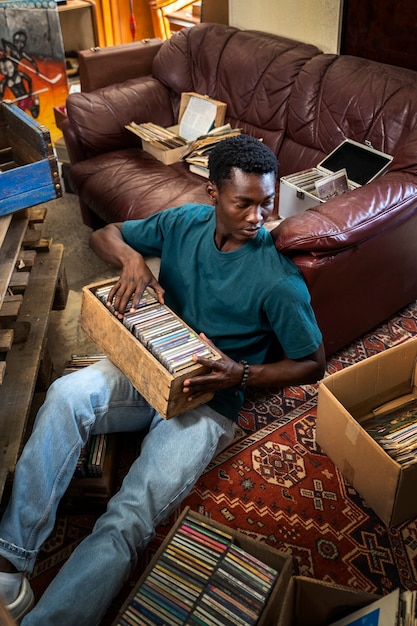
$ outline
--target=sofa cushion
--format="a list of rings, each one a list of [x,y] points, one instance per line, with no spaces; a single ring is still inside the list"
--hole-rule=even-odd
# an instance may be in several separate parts
[[[127,148],[103,154],[76,164],[70,169],[70,181],[74,191],[78,194],[82,188],[83,199],[104,222],[123,221],[129,219],[143,218],[155,213],[155,206],[159,210],[179,205],[188,202],[199,202],[207,204],[209,200],[206,190],[207,179],[191,174],[184,162],[164,167],[149,154],[138,148]],[[136,210],[139,204],[141,213]]]
[[[342,250],[349,246],[354,246],[374,236],[394,218],[400,222],[414,205],[413,198],[417,192],[417,74],[412,71],[354,57],[325,54],[313,58],[305,64],[295,82],[289,101],[287,134],[279,154],[282,175],[315,166],[340,143],[346,138],[353,139],[362,143],[369,142],[374,148],[395,156],[386,175],[363,187],[316,206],[299,215],[289,218],[274,234],[277,247],[288,254],[294,254],[303,250],[318,255]]]

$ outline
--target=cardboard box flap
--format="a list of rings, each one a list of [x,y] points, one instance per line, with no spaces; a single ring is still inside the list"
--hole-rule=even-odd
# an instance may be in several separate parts
[[[328,388],[337,399],[357,420],[371,413],[373,409],[394,399],[413,392],[416,362],[417,337],[382,353],[374,355],[324,379],[319,384]]]
[[[378,595],[352,589],[332,583],[301,576],[291,576],[284,598],[277,626],[322,626],[345,616],[354,610],[365,606],[378,599]]]
[[[416,467],[410,466],[401,471],[399,479],[395,503],[395,508],[391,517],[391,525],[394,526],[403,522],[415,516],[416,514],[416,498],[415,494],[416,486]]]
[[[193,141],[198,137],[206,134],[213,128],[223,125],[226,109],[226,103],[214,100],[206,96],[192,92],[186,92],[181,95],[181,101],[179,115],[179,135],[189,141]]]

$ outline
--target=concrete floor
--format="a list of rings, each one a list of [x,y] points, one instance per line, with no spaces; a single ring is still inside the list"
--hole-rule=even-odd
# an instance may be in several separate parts
[[[48,348],[56,374],[60,375],[73,354],[81,355],[92,354],[99,352],[95,344],[85,335],[80,326],[81,293],[82,287],[90,283],[114,277],[118,274],[117,269],[110,266],[99,259],[88,246],[88,241],[91,229],[85,226],[82,221],[77,196],[65,193],[63,198],[46,203],[47,215],[42,227],[42,237],[52,238],[52,243],[62,243],[64,247],[64,263],[69,289],[68,301],[65,309],[61,311],[52,311],[50,321],[48,333]],[[153,271],[157,273],[158,263],[155,258],[149,261]]]

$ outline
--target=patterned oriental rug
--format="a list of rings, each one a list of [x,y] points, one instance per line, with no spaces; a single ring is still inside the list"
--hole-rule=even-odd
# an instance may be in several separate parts
[[[348,586],[365,591],[385,594],[397,587],[417,590],[417,517],[389,530],[385,526],[315,443],[317,384],[276,390],[269,389],[250,393],[240,416],[240,430],[234,444],[213,461],[176,513],[157,529],[156,536],[143,555],[129,582],[114,601],[101,626],[109,625],[140,574],[185,506],[291,555],[294,559],[296,573]],[[332,356],[327,365],[327,375],[410,339],[417,334],[417,303],[414,303],[362,338]],[[40,555],[31,582],[38,597],[78,542],[91,530],[96,514],[60,514],[54,534],[46,543]],[[124,460],[127,468],[129,452]]]

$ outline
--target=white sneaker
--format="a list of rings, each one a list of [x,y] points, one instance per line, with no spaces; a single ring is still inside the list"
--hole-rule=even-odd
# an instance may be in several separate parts
[[[20,623],[20,621],[32,608],[34,604],[34,595],[27,578],[23,577],[21,586],[19,594],[13,602],[6,606],[6,608],[17,623]]]

